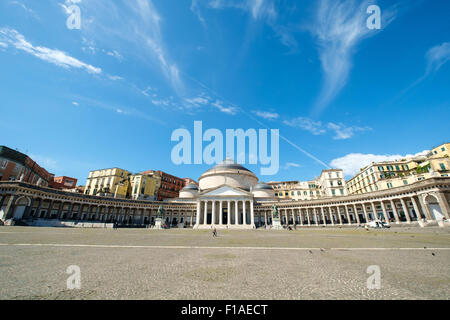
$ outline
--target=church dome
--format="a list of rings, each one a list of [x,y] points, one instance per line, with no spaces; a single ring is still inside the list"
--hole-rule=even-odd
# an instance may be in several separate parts
[[[205,190],[214,188],[223,185],[227,185],[232,187],[239,188],[245,190],[249,190],[259,181],[255,174],[248,169],[230,159],[227,159],[222,162],[216,165],[202,174],[199,179],[199,186],[201,190]]]
[[[273,189],[270,185],[263,182],[259,182],[261,183],[257,183],[252,189],[252,194],[253,194],[255,198],[271,198],[275,197],[275,194]]]
[[[184,188],[180,190],[179,197],[180,198],[193,198],[197,195],[198,191],[198,189],[197,185],[193,183],[189,183],[189,184],[184,187]]]

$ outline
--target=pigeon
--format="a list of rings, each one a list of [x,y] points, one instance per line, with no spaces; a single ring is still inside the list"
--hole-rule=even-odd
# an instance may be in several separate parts
[[[313,253],[310,249],[309,252],[311,255]]]
[[[322,252],[326,251],[324,249],[320,248],[320,251]]]
[[[424,248],[425,249],[427,249],[426,245]]]
[[[435,253],[432,253],[432,256],[435,256]]]

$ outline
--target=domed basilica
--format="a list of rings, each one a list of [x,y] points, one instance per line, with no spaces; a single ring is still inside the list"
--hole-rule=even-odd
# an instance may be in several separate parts
[[[184,187],[180,192],[179,198],[186,200],[197,200],[197,218],[194,228],[209,228],[213,225],[218,228],[229,228],[248,229],[255,228],[254,209],[254,199],[257,198],[262,201],[275,199],[274,192],[270,185],[260,182],[258,184],[258,179],[255,174],[246,168],[230,159],[226,159],[202,174],[199,179],[199,186],[192,183]]]

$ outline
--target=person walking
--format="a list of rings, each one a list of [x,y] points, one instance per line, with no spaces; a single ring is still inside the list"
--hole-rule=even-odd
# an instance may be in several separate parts
[[[213,237],[217,237],[217,231],[215,226],[214,225],[212,232]]]

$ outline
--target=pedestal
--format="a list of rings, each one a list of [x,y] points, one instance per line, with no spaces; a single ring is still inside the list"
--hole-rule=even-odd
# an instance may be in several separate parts
[[[279,229],[283,229],[283,227],[282,227],[280,218],[273,218],[272,221],[272,229],[279,230]]]
[[[154,229],[163,229],[164,221],[162,218],[156,218],[155,220],[155,224],[153,228]]]

